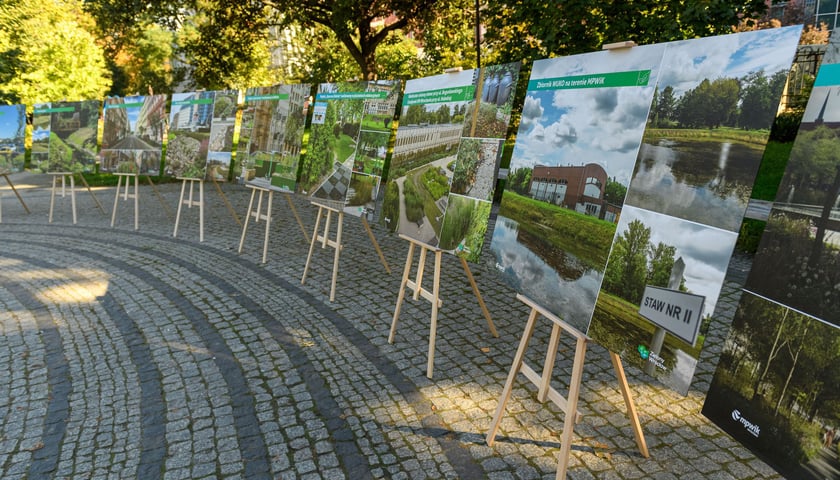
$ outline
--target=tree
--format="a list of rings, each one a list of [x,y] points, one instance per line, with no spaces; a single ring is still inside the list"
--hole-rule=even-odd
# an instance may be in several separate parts
[[[487,27],[486,40],[494,63],[504,63],[524,59],[529,60],[594,51],[606,43],[629,40],[645,44],[728,33],[742,19],[749,21],[762,15],[767,9],[765,0],[701,0],[688,2],[679,0],[620,0],[593,2],[582,0],[551,1],[547,0],[521,0],[517,2],[489,2],[482,12]]]
[[[606,290],[630,302],[637,303],[641,300],[648,274],[647,259],[651,230],[638,220],[634,220],[628,224],[627,228],[615,241],[610,256],[604,281]]]
[[[46,2],[31,0],[7,0],[0,11],[0,102],[32,104],[63,99],[76,100],[103,97],[111,84],[102,49],[95,44],[94,37],[84,28],[91,20],[81,9],[81,4],[74,0],[61,0]]]
[[[127,46],[116,55],[112,62],[122,70],[124,77],[123,93],[129,93],[164,92],[169,91],[171,86],[176,81],[176,73],[172,65],[173,47],[175,37],[172,32],[156,24],[150,23],[142,27],[135,42]]]
[[[657,127],[661,127],[675,120],[674,116],[676,111],[677,101],[675,97],[673,87],[669,85],[664,88],[659,94],[657,101],[656,108],[653,109],[654,115],[657,120]]]
[[[378,75],[376,57],[376,50],[391,34],[403,29],[421,30],[435,22],[439,4],[445,4],[444,0],[385,0],[374,2],[360,2],[353,0],[267,0],[251,3],[265,5],[274,13],[280,27],[298,24],[304,27],[322,26],[332,31],[359,66],[362,78],[367,80],[376,79]]]
[[[676,248],[659,242],[656,246],[650,246],[650,266],[646,281],[647,285],[662,287],[669,287],[669,283],[670,277],[675,261]]]
[[[605,186],[604,197],[608,203],[620,206],[623,205],[627,191],[627,187],[613,178],[609,178]]]

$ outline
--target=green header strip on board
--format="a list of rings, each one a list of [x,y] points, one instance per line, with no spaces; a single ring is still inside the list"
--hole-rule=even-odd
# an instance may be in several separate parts
[[[35,114],[58,113],[65,112],[72,112],[76,111],[76,107],[54,107],[56,108],[35,109],[33,112]]]
[[[449,88],[407,93],[403,97],[403,105],[427,104],[440,103],[460,102],[473,100],[475,93],[475,87],[472,85],[453,87]]]
[[[133,103],[111,104],[106,104],[103,109],[116,108],[123,108],[142,107],[144,104],[144,102],[133,102]]]
[[[175,101],[172,102],[172,106],[189,105],[213,104],[213,99],[209,98],[202,98],[200,99],[195,99]]]
[[[640,86],[647,86],[650,80],[650,70],[617,72],[572,76],[530,80],[528,86],[528,91],[541,90],[551,90],[593,88],[629,87]]]
[[[251,95],[246,95],[245,100],[246,102],[261,101],[273,101],[286,100],[290,97],[288,93],[279,93],[275,94]]]
[[[388,97],[388,92],[334,92],[330,93],[319,93],[315,96],[317,100],[334,100],[357,99],[361,99],[365,100],[372,99],[384,99]]]
[[[822,87],[840,85],[840,63],[830,64],[823,63],[820,67],[813,85],[815,87]]]

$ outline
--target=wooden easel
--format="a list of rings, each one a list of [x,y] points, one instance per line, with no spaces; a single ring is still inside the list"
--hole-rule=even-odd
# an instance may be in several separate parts
[[[123,198],[126,202],[129,198],[134,199],[134,229],[139,231],[139,175],[134,173],[114,173],[118,177],[118,181],[112,213],[111,224],[112,229],[115,225],[118,202],[120,197],[120,189],[123,184],[123,179],[125,179]],[[134,194],[129,194],[130,182],[130,177],[134,177]]]
[[[254,222],[258,224],[260,220],[265,220],[265,230],[262,263],[266,263],[270,230],[272,205],[273,201],[273,190],[250,184],[246,184],[247,187],[252,189],[250,200],[244,223],[240,241],[238,249],[238,253],[242,253],[246,234],[247,232],[249,219],[254,216]],[[266,214],[262,213],[263,198],[265,193],[268,193],[267,201]],[[253,211],[254,197],[259,192],[258,202],[256,211]]]
[[[421,296],[432,304],[431,319],[427,365],[427,377],[431,379],[433,375],[435,344],[438,312],[443,302],[440,296],[440,273],[443,250],[400,234],[400,238],[409,241],[409,248],[389,336],[388,343],[393,343],[401,308],[408,287],[413,293],[413,299],[418,300]],[[465,272],[487,322],[491,333],[495,337],[499,337],[489,312],[485,304],[466,260],[459,257]],[[431,250],[435,257],[433,283],[433,290],[430,292],[422,286],[426,257]],[[415,247],[419,247],[420,251],[418,265],[415,280],[409,280],[412,267]]]
[[[203,243],[204,235],[204,181],[199,179],[191,178],[178,178],[183,181],[179,199],[173,234],[173,238],[177,236],[182,206],[186,204],[188,208],[195,206],[199,206],[199,224],[200,228],[199,235],[199,241]],[[199,185],[199,199],[194,201],[194,186],[197,181]],[[187,200],[184,200],[185,193],[187,182],[189,182],[189,196]]]
[[[314,201],[310,203],[318,208],[315,225],[303,274],[300,284],[305,284],[306,278],[316,243],[320,241],[322,249],[329,246],[335,249],[330,293],[330,302],[334,301],[338,271],[340,252],[342,248],[341,241],[343,226],[344,211],[342,207],[338,205],[334,207],[325,205]],[[361,216],[362,222],[375,249],[388,274],[390,274],[391,270],[377,241],[365,217]],[[336,214],[336,237],[334,241],[329,239],[330,224],[334,214]],[[318,232],[322,218],[325,218],[323,234],[319,236]],[[323,215],[326,210],[326,216]]]
[[[507,403],[510,398],[514,381],[518,373],[522,372],[528,380],[538,387],[537,399],[542,403],[549,399],[563,411],[565,416],[556,479],[565,480],[574,430],[574,425],[583,417],[577,409],[587,343],[590,339],[584,334],[519,293],[517,298],[531,308],[527,323],[486,438],[487,445],[492,447]],[[558,349],[561,329],[574,337],[576,342],[574,359],[569,386],[568,398],[565,398],[550,385],[551,375],[553,370]],[[542,375],[540,375],[523,361],[539,314],[545,317],[553,323]],[[627,409],[627,415],[631,424],[639,451],[645,458],[649,458],[649,453],[632,396],[620,358],[617,354],[610,352],[610,356]]]
[[[16,189],[13,183],[8,176],[8,172],[0,173],[12,190],[18,199],[27,214],[31,213],[28,207],[25,203],[18,191]]]
[[[49,223],[52,223],[57,185],[57,181],[60,176],[61,180],[61,192],[60,194],[62,198],[66,196],[66,179],[69,179],[70,193],[73,223],[73,224],[77,224],[77,217],[75,193],[74,173],[69,172],[51,172],[52,178],[52,182],[49,215]]]

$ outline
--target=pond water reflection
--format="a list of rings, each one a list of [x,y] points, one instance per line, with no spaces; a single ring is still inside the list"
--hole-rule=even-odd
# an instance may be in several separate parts
[[[737,143],[714,141],[692,141],[661,139],[656,146],[644,142],[640,150],[635,172],[624,203],[645,209],[732,231],[738,230],[748,203],[753,183],[762,154],[762,150]]]
[[[519,230],[519,224],[515,221],[500,215],[497,219],[492,239],[491,248],[497,268],[501,273],[506,282],[519,292],[527,296],[565,321],[582,331],[587,329],[603,276],[601,272],[586,267],[575,257],[567,252],[554,249],[552,258],[548,261],[535,252],[546,252],[546,245],[536,245],[540,240]]]

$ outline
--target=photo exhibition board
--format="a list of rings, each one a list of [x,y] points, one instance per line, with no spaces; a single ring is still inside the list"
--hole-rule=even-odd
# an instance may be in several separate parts
[[[273,188],[294,193],[298,190],[297,179],[302,147],[305,122],[311,94],[311,84],[294,84],[250,88],[246,92],[244,102],[237,153],[237,159],[241,167],[241,178],[245,181],[264,188]]]
[[[394,130],[394,118],[401,85],[401,81],[380,80],[363,82],[329,83],[320,84],[315,99],[307,152],[301,167],[300,180],[302,193],[309,194],[312,201],[358,216],[370,216],[375,210],[375,204],[386,167],[387,150]]]
[[[104,123],[103,136],[100,154],[101,162],[99,172],[156,176],[160,174],[161,166],[161,150],[167,124],[166,107],[167,95],[149,95],[106,98],[103,110]]]
[[[204,180],[227,181],[230,168],[233,145],[233,137],[239,92],[235,90],[229,91],[211,91],[180,93],[172,93],[169,120],[169,124],[164,174],[178,178]]]
[[[631,178],[665,46],[653,45],[534,61],[509,171],[491,242],[491,261],[511,286],[579,330],[585,331],[591,317],[624,195]]]
[[[652,109],[619,220],[588,334],[597,342],[621,356],[626,363],[637,366],[677,392],[687,394],[719,296],[734,247],[802,29],[797,26],[666,43]]]
[[[7,174],[19,172],[23,170],[25,162],[25,149],[24,144],[25,136],[26,118],[25,105],[20,104],[16,105],[0,105],[0,174]]]
[[[821,480],[838,478],[838,441],[840,437],[840,273],[840,156],[836,155],[840,147],[840,37],[833,36],[822,61],[774,203],[702,410],[703,414],[788,478]]]
[[[798,26],[684,41],[535,62],[492,245],[496,266],[513,286],[630,363],[642,369],[678,392],[687,393],[704,336],[703,330],[714,310],[767,137],[802,28]],[[648,84],[632,84],[649,70]]]
[[[381,221],[389,230],[457,255],[471,262],[477,262],[484,243],[496,182],[496,175],[508,128],[521,65],[517,62],[411,80],[406,83],[400,119],[380,217]]]
[[[35,105],[33,111],[32,147],[31,154],[30,169],[37,173],[69,173],[90,172],[94,170],[97,159],[97,139],[98,125],[102,104],[100,100],[71,102],[54,102]]]

